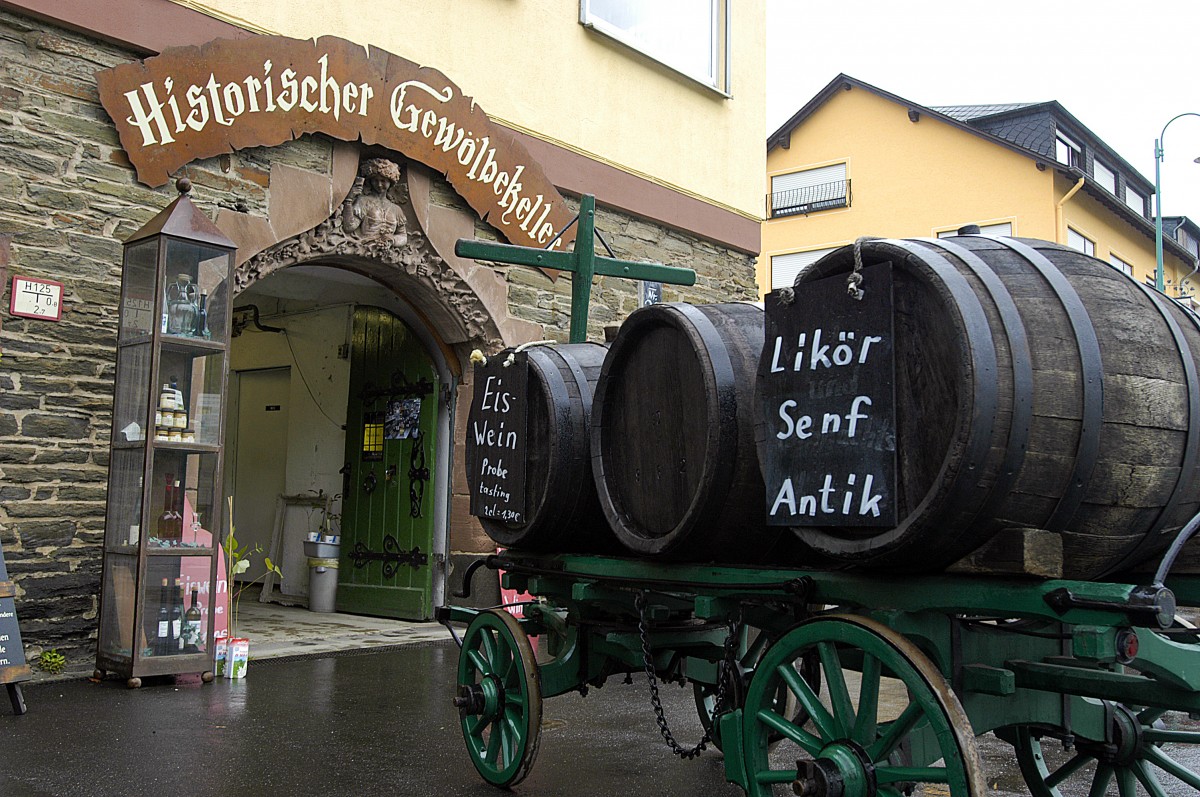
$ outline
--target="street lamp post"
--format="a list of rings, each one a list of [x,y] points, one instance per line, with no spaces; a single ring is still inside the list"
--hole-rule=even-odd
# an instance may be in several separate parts
[[[1200,113],[1192,112],[1184,112],[1170,119],[1164,126],[1159,136],[1155,141],[1155,227],[1156,261],[1155,284],[1158,291],[1165,291],[1165,277],[1163,247],[1163,231],[1161,197],[1161,164],[1164,158],[1163,142],[1167,128],[1177,119],[1187,116],[1195,116],[1200,117]]]

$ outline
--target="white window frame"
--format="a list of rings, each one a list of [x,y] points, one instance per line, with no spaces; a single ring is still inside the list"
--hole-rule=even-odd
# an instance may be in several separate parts
[[[595,10],[592,6],[613,0],[580,0],[580,23],[585,27],[611,38],[674,71],[709,88],[726,97],[730,97],[731,84],[731,14],[732,0],[682,0],[688,2],[709,5],[710,19],[708,46],[710,69],[699,71],[671,56],[661,42],[654,41],[616,23]],[[638,0],[626,0],[641,9],[658,8],[667,4],[665,0],[653,0],[653,4],[643,4]]]
[[[1095,256],[1095,242],[1075,229],[1067,227],[1067,246],[1090,256]],[[1073,236],[1078,239],[1081,244],[1073,240]]]
[[[770,274],[771,290],[776,290],[783,287],[791,287],[794,283],[796,277],[821,258],[830,253],[835,251],[840,247],[832,247],[796,252],[783,253],[770,256]]]
[[[1093,176],[1095,181],[1109,192],[1115,196],[1117,195],[1117,173],[1098,158],[1093,161]]]
[[[1131,277],[1133,276],[1133,265],[1114,254],[1110,253],[1109,260],[1110,264],[1125,274]]]
[[[1060,129],[1056,129],[1055,140],[1055,157],[1059,162],[1069,166],[1082,167],[1082,158],[1083,154],[1082,147]]]

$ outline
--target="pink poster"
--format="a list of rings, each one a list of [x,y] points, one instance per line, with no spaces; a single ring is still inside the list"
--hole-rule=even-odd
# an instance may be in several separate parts
[[[218,546],[218,572],[215,595],[210,583],[210,560],[206,557],[181,557],[180,574],[182,582],[185,608],[192,606],[192,591],[196,590],[196,601],[201,614],[202,629],[207,625],[210,611],[215,611],[215,638],[219,639],[228,635],[228,608],[229,600],[224,549]],[[184,501],[183,547],[209,548],[213,543],[213,534],[202,527],[196,516],[189,500]]]

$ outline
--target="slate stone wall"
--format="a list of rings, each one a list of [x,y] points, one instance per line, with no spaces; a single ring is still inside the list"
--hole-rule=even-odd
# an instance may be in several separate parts
[[[66,655],[70,672],[91,672],[97,628],[115,356],[115,342],[123,241],[178,195],[171,185],[154,191],[138,183],[96,91],[94,72],[136,58],[131,52],[0,10],[0,233],[12,234],[12,257],[0,299],[0,536],[10,574],[18,588],[17,611],[29,660],[51,647]],[[330,144],[317,138],[269,149],[256,149],[191,164],[185,170],[195,184],[194,200],[212,218],[220,205],[241,204],[260,214],[267,207],[269,164],[280,162],[324,173],[329,170]],[[62,319],[58,323],[7,316],[13,275],[52,279],[65,283]]]
[[[88,672],[93,667],[98,617],[122,241],[175,198],[171,185],[154,191],[138,183],[98,97],[93,73],[137,57],[118,47],[0,9],[0,233],[12,234],[12,257],[0,300],[0,538],[10,574],[18,586],[17,608],[29,659],[52,647],[67,655],[69,673]],[[667,287],[665,300],[720,301],[755,298],[753,259],[691,236],[618,213],[601,209],[597,224],[620,258],[653,260],[697,269],[698,286],[682,291]],[[194,182],[193,200],[212,218],[222,206],[265,216],[270,205],[269,172],[274,162],[328,175],[332,143],[317,136],[272,148],[256,148],[191,164],[182,170]],[[570,305],[570,279],[552,280],[527,268],[498,269],[508,284],[511,315],[546,326],[546,336],[566,340]],[[65,283],[61,322],[12,318],[7,312],[12,275],[53,279]],[[603,339],[603,326],[615,324],[636,307],[637,284],[603,277],[594,286],[590,338]],[[466,208],[444,180],[435,184],[435,202]],[[495,232],[477,222],[477,237],[495,239]]]

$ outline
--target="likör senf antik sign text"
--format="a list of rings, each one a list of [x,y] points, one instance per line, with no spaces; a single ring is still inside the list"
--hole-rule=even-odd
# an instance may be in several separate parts
[[[796,285],[792,302],[782,300],[778,292],[766,296],[765,345],[759,368],[759,433],[766,490],[768,524],[790,526],[893,526],[897,518],[892,283],[890,265],[865,268],[862,299],[849,296],[845,274]]]

